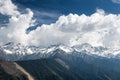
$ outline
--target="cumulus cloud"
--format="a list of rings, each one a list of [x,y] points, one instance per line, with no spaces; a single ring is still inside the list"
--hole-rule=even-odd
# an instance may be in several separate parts
[[[35,30],[30,32],[29,34],[31,37],[32,42],[31,44],[45,45],[60,44],[62,44],[70,46],[78,45],[84,43],[88,43],[94,46],[99,46],[114,47],[116,48],[120,46],[120,38],[119,40],[120,34],[120,15],[108,14],[105,13],[104,10],[98,9],[95,13],[89,16],[84,15],[70,14],[66,16],[62,15],[64,16],[59,17],[59,19],[55,22],[57,23],[53,23],[50,25],[45,25],[45,24],[39,27]]]
[[[84,14],[80,15],[74,14],[70,14],[66,16],[64,15],[59,17],[59,18],[55,23],[51,23],[50,25],[43,24],[42,26],[38,26],[37,29],[30,31],[27,35],[26,30],[26,29],[30,27],[30,25],[34,25],[34,20],[32,20],[33,14],[33,13],[30,9],[26,9],[28,10],[28,13],[24,14],[21,14],[17,9],[17,8],[18,7],[11,2],[11,5],[14,5],[16,8],[12,8],[12,13],[7,14],[7,12],[1,11],[0,12],[0,13],[8,15],[11,15],[9,22],[6,27],[0,29],[0,42],[6,43],[10,41],[17,42],[27,45],[31,45],[42,46],[46,47],[47,46],[58,44],[63,44],[68,46],[72,46],[79,45],[83,43],[88,43],[94,46],[102,46],[114,48],[119,48],[120,46],[120,15],[112,14],[106,14],[104,10],[99,9],[93,14],[89,16],[88,16]],[[11,14],[13,14],[18,14],[15,16]],[[6,0],[9,1],[11,0]],[[6,5],[1,5],[4,6]]]
[[[112,0],[112,2],[119,4],[120,4],[120,0]]]
[[[0,12],[1,14],[10,16],[9,21],[9,22],[6,27],[1,27],[0,32],[0,40],[1,44],[4,43],[12,41],[13,42],[19,42],[23,44],[27,45],[27,43],[28,37],[26,33],[26,29],[30,27],[30,26],[34,24],[34,20],[32,20],[33,14],[33,12],[29,9],[27,9],[26,8],[27,12],[26,14],[21,14],[18,10],[17,6],[13,4],[11,0],[0,0]]]
[[[6,15],[19,15],[20,14],[18,10],[17,12],[17,6],[14,5],[11,1],[12,0],[0,0],[0,13]]]

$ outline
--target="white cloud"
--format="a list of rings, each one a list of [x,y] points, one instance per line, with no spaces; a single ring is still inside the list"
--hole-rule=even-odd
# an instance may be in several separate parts
[[[84,15],[86,14],[80,15],[74,14],[70,14],[66,16],[60,16],[58,20],[54,23],[52,23],[49,25],[44,24],[41,26],[37,27],[37,29],[30,32],[31,33],[26,34],[26,29],[30,27],[30,25],[33,25],[34,20],[32,20],[33,14],[33,13],[30,9],[26,9],[28,10],[28,13],[24,14],[22,14],[17,10],[17,6],[10,2],[11,4],[9,5],[14,5],[15,8],[12,7],[11,10],[12,12],[8,14],[7,11],[0,11],[0,13],[8,15],[11,15],[11,17],[9,20],[8,26],[5,28],[1,28],[0,31],[0,42],[6,43],[10,41],[17,42],[19,42],[26,45],[30,45],[45,46],[53,45],[58,44],[62,44],[70,46],[78,45],[84,43],[88,43],[94,46],[101,46],[112,47],[116,48],[120,47],[120,15],[111,14],[107,14],[102,10],[98,9],[95,13],[89,16]],[[16,16],[12,15],[14,14],[18,14]],[[2,5],[2,7],[4,6],[6,5]],[[6,0],[9,1],[11,0]]]
[[[99,46],[116,47],[120,47],[120,38],[119,40],[120,34],[120,26],[119,28],[120,22],[120,15],[108,14],[107,14],[102,10],[98,9],[96,13],[92,14],[91,16],[81,15],[74,14],[70,14],[66,16],[62,16],[54,23],[50,25],[43,25],[39,27],[35,30],[28,34],[32,37],[30,39],[32,40],[31,44],[41,45],[45,46],[43,45],[61,44],[64,44],[70,46],[78,45],[84,43],[88,43],[95,46]]]
[[[27,43],[28,37],[26,33],[26,29],[30,27],[34,22],[34,21],[33,19],[32,21],[33,13],[30,9],[26,9],[27,11],[27,13],[26,14],[22,14],[17,10],[17,6],[13,4],[11,0],[1,0],[0,5],[0,13],[4,15],[8,15],[10,16],[9,21],[9,22],[6,27],[0,29],[0,42],[6,43],[7,42],[13,41],[14,42],[19,42],[23,44],[27,45]]]
[[[19,15],[20,14],[18,10],[17,12],[17,6],[14,5],[11,1],[12,0],[0,0],[0,13],[4,14],[5,15]]]
[[[112,0],[112,2],[119,4],[120,4],[120,0]]]

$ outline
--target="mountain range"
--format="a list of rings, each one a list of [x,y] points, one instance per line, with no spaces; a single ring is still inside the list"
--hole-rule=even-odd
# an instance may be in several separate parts
[[[85,43],[80,45],[69,47],[70,46],[60,45],[53,45],[48,47],[42,48],[44,47],[28,46],[24,46],[19,43],[15,44],[17,43],[10,42],[0,47],[0,55],[1,65],[4,65],[5,62],[5,64],[10,66],[9,69],[9,70],[14,71],[13,68],[10,67],[13,66],[16,64],[18,65],[28,73],[32,78],[33,75],[34,80],[119,80],[120,78],[119,74],[120,74],[120,50],[118,49],[113,49],[100,46],[99,47],[95,47],[89,44]],[[20,77],[20,79],[12,79],[13,80],[31,80],[27,78],[25,79],[19,75]],[[10,71],[6,71],[6,67],[2,66],[1,70],[0,71],[8,72]],[[0,79],[7,80],[6,78],[0,77]],[[17,69],[17,66],[15,66],[15,69]],[[2,73],[1,73],[2,75],[4,74]],[[12,80],[11,79],[7,79],[10,80]]]
[[[118,58],[119,60],[120,56],[120,49],[113,49],[100,46],[96,47],[94,47],[91,45],[87,43],[82,44],[80,45],[69,47],[70,46],[60,45],[53,45],[48,47],[42,48],[44,47],[28,46],[24,46],[19,43],[16,44],[11,42],[6,44],[2,46],[0,46],[0,48],[1,58],[5,58],[7,60],[11,61],[26,60],[30,60],[39,59],[51,57],[55,55],[55,51],[58,50],[62,50],[65,54],[69,54],[77,56],[81,56],[85,55],[85,54],[94,56],[99,57],[114,58]]]

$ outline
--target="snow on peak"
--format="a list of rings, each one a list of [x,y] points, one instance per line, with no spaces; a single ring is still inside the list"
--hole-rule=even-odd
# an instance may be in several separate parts
[[[6,52],[6,54],[22,54],[23,55],[28,54],[32,54],[33,52],[32,51],[29,47],[21,45],[20,43],[14,44],[16,43],[9,42],[11,43],[8,43],[3,46],[2,47],[4,52]]]
[[[116,49],[103,47],[101,46],[95,47],[87,43],[85,43],[80,45],[74,46],[73,45],[74,50],[78,52],[86,51],[87,54],[92,55],[94,54],[95,55],[104,57],[111,58],[119,57],[120,53],[120,49]]]
[[[69,53],[73,51],[74,50],[70,47],[69,47],[62,45],[54,45],[53,47],[53,45],[47,48],[44,48],[43,52],[44,50],[44,53],[50,53],[58,49],[59,49],[67,53]]]
[[[33,46],[24,46],[19,43],[17,44],[10,42],[10,43],[3,45],[5,46],[0,46],[0,51],[4,52],[6,54],[17,55],[19,57],[25,56],[33,54],[34,55],[44,56],[48,56],[54,53],[54,51],[58,50],[58,49],[63,51],[67,54],[71,54],[74,53],[75,50],[79,55],[79,53],[83,53],[84,55],[84,52],[89,55],[95,55],[104,57],[111,58],[120,57],[120,49],[116,49],[106,48],[101,46],[97,47],[95,47],[87,43],[82,44],[71,47],[63,45],[53,45],[46,48],[37,47]]]
[[[5,49],[4,48],[4,52],[6,52],[8,54],[12,54],[12,51]]]
[[[73,46],[73,47],[76,51],[81,52],[82,50],[86,50],[87,52],[95,50],[94,49],[94,47],[87,43],[84,43],[84,44]]]
[[[74,51],[73,48],[64,46],[62,45],[60,45],[59,48],[67,53],[73,52]]]

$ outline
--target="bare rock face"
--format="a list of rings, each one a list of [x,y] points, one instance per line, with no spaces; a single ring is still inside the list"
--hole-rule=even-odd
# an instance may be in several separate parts
[[[34,80],[34,78],[21,67],[16,63],[15,62],[5,61],[0,61],[0,80]]]

